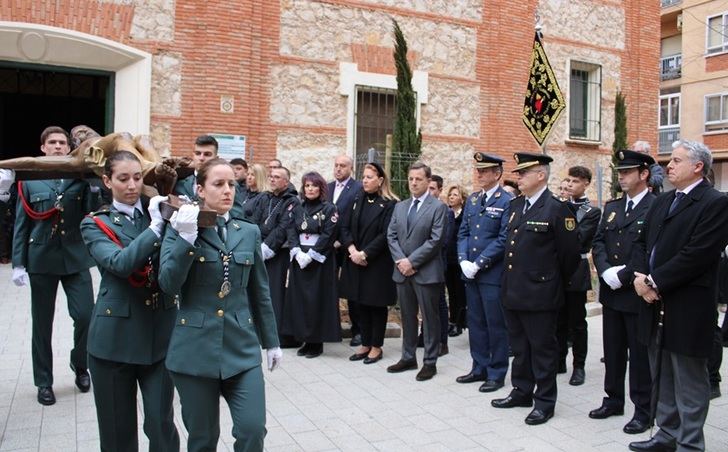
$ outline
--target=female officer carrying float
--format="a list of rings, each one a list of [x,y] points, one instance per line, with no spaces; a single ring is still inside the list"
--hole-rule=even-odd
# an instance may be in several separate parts
[[[91,373],[100,433],[101,451],[138,451],[137,424],[137,384],[141,389],[144,407],[144,430],[149,439],[149,449],[155,451],[179,451],[179,437],[173,419],[173,384],[164,365],[164,361],[176,312],[175,299],[161,293],[156,283],[161,236],[164,230],[164,222],[159,213],[159,203],[166,198],[157,196],[149,200],[140,198],[143,181],[141,165],[135,154],[125,151],[116,151],[105,162],[103,181],[113,194],[113,203],[85,218],[81,224],[82,236],[101,273],[99,292],[90,323],[88,342],[88,360]]]
[[[183,420],[189,433],[188,448],[189,452],[216,450],[219,434],[219,397],[225,397],[231,413],[235,451],[263,451],[265,435],[265,402],[260,347],[268,349],[268,366],[271,370],[280,362],[281,354],[264,261],[260,255],[261,239],[259,229],[254,225],[231,215],[236,183],[232,167],[226,160],[214,159],[207,162],[197,171],[197,195],[207,208],[217,212],[217,227],[198,228],[197,218],[200,208],[191,204],[182,206],[171,218],[162,243],[160,285],[165,292],[179,294],[180,306],[165,362],[180,396]]]

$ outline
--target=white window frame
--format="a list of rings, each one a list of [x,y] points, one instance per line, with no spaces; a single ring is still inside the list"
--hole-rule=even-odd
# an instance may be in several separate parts
[[[569,139],[578,141],[597,142],[601,142],[601,137],[602,115],[601,111],[602,95],[602,66],[601,64],[580,60],[570,60],[568,72],[569,82],[568,123],[567,121]],[[571,122],[572,115],[571,108],[571,97],[573,93],[571,89],[572,73],[573,69],[586,71],[588,74],[586,117],[586,137],[572,134]]]
[[[728,12],[724,12],[719,14],[715,14],[707,17],[705,24],[706,28],[705,30],[706,36],[705,40],[706,44],[706,55],[711,55],[721,53],[728,51]],[[717,17],[722,17],[722,31],[719,32],[722,34],[722,43],[719,45],[715,45],[711,47],[709,42],[711,29],[710,25],[710,21]]]
[[[721,92],[719,93],[713,93],[704,96],[704,128],[705,132],[723,132],[728,131],[728,116],[717,120],[708,120],[708,100],[712,98],[719,97],[721,98],[720,112],[723,113],[723,103],[728,101],[728,92]]]
[[[673,93],[659,96],[658,113],[658,121],[659,129],[666,129],[680,127],[681,113],[681,93]],[[661,117],[661,106],[662,100],[667,100],[668,104],[668,122],[672,115],[672,105],[670,100],[677,97],[678,101],[678,122],[674,124],[668,124],[664,125],[660,123]],[[707,103],[706,105],[706,115],[707,113]]]

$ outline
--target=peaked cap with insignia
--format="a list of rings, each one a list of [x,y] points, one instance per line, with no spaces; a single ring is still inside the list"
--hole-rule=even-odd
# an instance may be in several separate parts
[[[473,157],[475,161],[474,165],[476,169],[487,168],[501,166],[506,161],[498,157],[481,152],[476,152]]]
[[[514,154],[514,159],[517,165],[512,172],[518,172],[531,167],[536,166],[543,165],[547,165],[553,161],[553,158],[547,155],[543,154],[536,154],[530,153],[520,152]]]
[[[618,170],[624,169],[639,168],[646,169],[655,164],[655,160],[650,155],[643,153],[630,150],[619,150],[616,154],[618,164],[614,168]]]

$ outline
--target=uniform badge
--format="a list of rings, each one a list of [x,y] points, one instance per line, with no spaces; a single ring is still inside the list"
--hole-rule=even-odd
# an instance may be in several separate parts
[[[501,196],[501,192],[499,191],[497,191],[494,196],[495,198],[499,198]]]
[[[305,218],[301,224],[301,230],[306,230],[308,226],[306,221]],[[315,220],[315,217],[314,218]]]
[[[291,211],[293,208],[294,207],[293,204],[289,204],[288,208],[286,209],[289,211]]]
[[[233,222],[231,223],[234,228],[236,229],[240,229],[240,227],[238,223],[237,222]]]
[[[483,161],[483,157],[481,153],[479,152],[475,154],[475,160],[479,162]]]
[[[511,223],[515,215],[515,211],[513,212],[512,213],[509,219],[509,224]]]
[[[332,223],[337,223],[338,219],[338,213],[336,213],[330,217]]]
[[[575,230],[576,226],[576,220],[573,218],[565,218],[565,227],[567,231],[571,231]]]
[[[116,216],[113,217],[113,222],[116,224],[120,224],[121,220],[120,217]]]
[[[624,160],[625,157],[623,152],[621,151],[620,151],[618,156],[619,158],[619,160]]]
[[[611,212],[607,220],[607,222],[612,222],[614,219],[616,215],[616,213],[615,212]]]

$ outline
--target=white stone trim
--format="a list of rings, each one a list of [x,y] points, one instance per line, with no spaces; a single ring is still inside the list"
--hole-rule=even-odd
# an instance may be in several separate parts
[[[115,72],[114,89],[114,131],[125,131],[134,134],[149,134],[150,126],[151,65],[152,55],[148,53],[111,40],[72,30],[31,23],[0,21],[0,59],[10,61]]]
[[[347,98],[347,152],[353,159],[355,155],[355,120],[356,86],[368,86],[386,89],[397,89],[396,76],[384,74],[363,72],[359,71],[357,63],[340,62],[339,67],[340,72],[339,93]],[[421,119],[421,105],[428,103],[428,72],[414,70],[412,80],[412,86],[417,95],[416,116],[417,126],[420,127]]]

